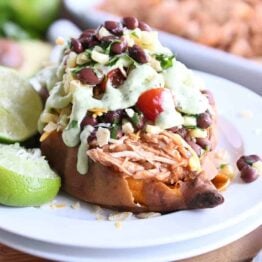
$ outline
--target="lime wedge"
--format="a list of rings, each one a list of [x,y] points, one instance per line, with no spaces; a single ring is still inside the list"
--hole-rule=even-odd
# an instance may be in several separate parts
[[[41,155],[40,149],[29,149],[27,150],[21,147],[17,144],[8,145],[0,144],[0,204],[11,206],[39,206],[52,200],[58,193],[61,183],[60,177],[50,168],[46,160]]]
[[[26,80],[21,77],[17,72],[11,69],[0,67],[0,142],[14,142],[23,141],[33,135],[37,132],[37,122],[39,117],[42,110],[42,104],[40,96],[37,93],[29,84]]]

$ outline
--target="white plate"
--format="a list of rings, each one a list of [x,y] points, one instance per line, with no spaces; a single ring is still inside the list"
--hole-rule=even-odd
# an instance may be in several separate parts
[[[224,204],[213,209],[186,211],[177,212],[150,219],[124,221],[121,229],[117,229],[114,222],[108,221],[95,221],[95,216],[86,204],[81,210],[74,210],[67,208],[59,211],[33,208],[16,208],[0,207],[0,228],[18,235],[55,244],[93,248],[120,248],[145,247],[182,241],[202,236],[222,230],[237,224],[244,220],[251,215],[257,214],[261,220],[262,208],[262,180],[261,178],[250,184],[244,184],[236,179],[224,194],[225,200]],[[203,73],[198,73],[205,81],[207,85],[214,93],[216,98],[220,116],[224,123],[222,140],[230,152],[240,152],[244,145],[246,153],[254,153],[262,155],[262,136],[260,132],[262,128],[262,101],[261,97],[242,87],[226,80]],[[240,118],[239,113],[249,110],[254,115],[250,118]],[[231,143],[226,142],[231,139]]]
[[[0,242],[19,250],[30,254],[58,261],[83,262],[102,261],[150,261],[172,261],[191,257],[206,253],[219,248],[236,240],[247,234],[256,228],[261,224],[261,220],[256,215],[250,217],[238,224],[227,229],[205,236],[191,240],[170,244],[153,247],[149,247],[130,249],[99,249],[81,248],[64,246],[37,241],[32,240],[22,237],[0,230]]]

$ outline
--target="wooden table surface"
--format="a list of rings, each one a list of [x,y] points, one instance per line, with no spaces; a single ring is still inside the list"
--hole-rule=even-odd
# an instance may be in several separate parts
[[[180,262],[232,262],[232,261],[237,262],[250,261],[262,248],[262,226],[261,226],[255,230],[247,235],[236,241],[228,245],[211,252],[189,259],[181,260]],[[51,261],[32,256],[15,250],[6,246],[0,244],[0,262],[40,262]]]

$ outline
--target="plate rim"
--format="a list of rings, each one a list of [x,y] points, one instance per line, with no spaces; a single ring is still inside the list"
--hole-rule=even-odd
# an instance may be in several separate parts
[[[180,253],[165,254],[163,257],[153,257],[150,261],[159,261],[159,259],[168,260],[176,260],[192,258],[199,255],[203,255],[214,250],[218,249],[231,243],[237,240],[246,235],[260,226],[261,222],[256,215],[248,217],[240,223],[228,228],[221,231],[216,232],[210,235],[206,235],[193,240],[196,243],[198,239],[205,238],[205,242],[209,244],[200,247],[202,248],[197,247]],[[68,254],[61,255],[60,251],[59,255],[48,252],[49,250],[43,251],[43,245],[42,241],[38,241],[41,245],[41,249],[37,250],[33,244],[37,241],[21,236],[18,237],[23,239],[16,244],[10,241],[10,237],[13,238],[17,237],[15,234],[7,232],[4,230],[0,230],[0,233],[4,232],[5,236],[3,238],[1,233],[0,236],[0,242],[5,245],[20,251],[31,255],[40,257],[48,259],[56,259],[66,261],[65,257],[71,261],[79,261],[79,257],[72,257],[68,258]],[[217,237],[218,234],[223,234],[223,240],[221,240],[221,237],[214,242],[207,241],[211,237]],[[83,261],[93,261],[95,258],[86,257],[83,257]],[[32,242],[32,247],[28,249],[28,242]],[[96,258],[96,261],[102,261],[104,258]],[[114,261],[121,261],[122,258],[116,260],[114,257]],[[9,240],[6,240],[6,233],[9,238]],[[52,246],[52,243],[43,243]],[[101,250],[97,249],[97,252],[101,253]],[[158,248],[165,247],[165,245],[162,245]],[[144,248],[139,248],[141,252]],[[134,249],[130,249],[130,251],[134,252]],[[140,259],[136,258],[136,261],[140,261]],[[65,246],[63,247],[67,249],[69,247]],[[181,242],[185,245],[188,244]],[[26,241],[22,240],[26,238]],[[74,249],[76,247],[70,247]],[[192,240],[187,240],[192,242]],[[246,223],[247,221],[248,218],[248,223]],[[252,220],[252,223],[249,221]],[[105,257],[108,259],[108,256]],[[234,231],[232,234],[232,230]]]

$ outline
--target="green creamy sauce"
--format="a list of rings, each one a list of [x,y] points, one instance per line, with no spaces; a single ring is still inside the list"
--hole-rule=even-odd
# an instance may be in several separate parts
[[[86,155],[86,153],[88,149],[88,138],[91,133],[93,130],[94,129],[90,126],[86,126],[82,132],[81,131],[80,139],[81,143],[78,150],[77,161],[77,169],[79,173],[83,175],[87,173],[88,171],[88,158]]]
[[[165,80],[165,86],[173,91],[174,96],[177,108],[182,112],[186,114],[194,115],[202,113],[207,110],[209,104],[207,98],[201,94],[200,90],[195,86],[195,82],[194,76],[190,70],[183,64],[177,61],[174,61],[174,66],[169,68],[163,73]]]
[[[66,107],[71,103],[72,99],[72,94],[70,94],[70,93],[66,95],[64,94],[64,90],[62,82],[57,82],[55,86],[50,90],[50,94],[46,102],[45,108],[39,119],[38,124],[38,129],[40,132],[44,128],[44,124],[41,120],[44,113],[49,113],[52,109],[53,108],[58,109],[62,109]]]
[[[64,89],[62,83],[63,82],[58,82],[51,91],[50,94],[50,95],[46,102],[46,106],[47,110],[52,109],[50,108],[62,109],[68,106],[72,99],[72,96],[69,92],[66,96],[64,93]]]

